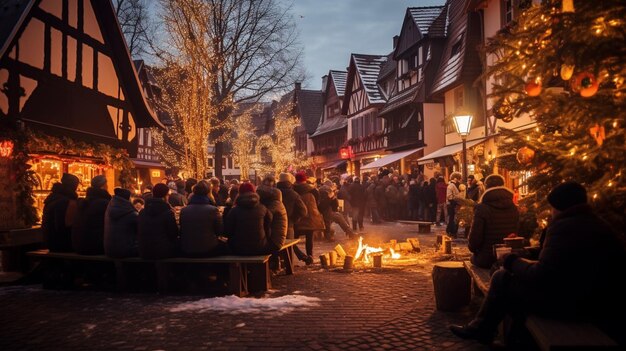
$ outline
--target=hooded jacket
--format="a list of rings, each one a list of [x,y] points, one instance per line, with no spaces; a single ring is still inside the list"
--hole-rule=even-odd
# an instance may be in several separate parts
[[[174,212],[171,206],[161,198],[151,198],[146,201],[145,208],[139,213],[138,222],[138,240],[139,256],[143,259],[160,259],[174,256],[178,250],[178,228]]]
[[[293,190],[293,185],[289,182],[277,182],[277,188],[282,192],[282,201],[285,207],[287,213],[288,219],[288,237],[293,238],[294,224],[302,217],[307,216],[308,212],[306,207],[299,194]]]
[[[118,196],[114,196],[111,200],[105,212],[104,223],[104,251],[107,256],[117,258],[134,257],[138,255],[137,238],[138,212],[130,201]]]
[[[187,206],[180,211],[180,241],[181,251],[184,256],[196,257],[203,256],[210,256],[216,254],[215,250],[219,243],[218,235],[221,235],[223,228],[222,217],[216,207],[212,205],[208,196],[202,196],[193,194],[190,198]]]
[[[72,230],[72,246],[75,252],[84,255],[100,255],[104,253],[104,222],[105,212],[112,196],[105,190],[97,188],[89,187],[86,192],[86,198],[78,201],[77,213]]]
[[[519,214],[517,206],[513,202],[513,192],[505,187],[494,187],[487,190],[482,197],[479,203],[475,206],[471,229],[468,238],[468,245],[470,250],[473,254],[472,259],[472,263],[484,268],[490,268],[492,264],[496,261],[493,251],[493,245],[503,243],[503,239],[508,235],[512,233],[517,233],[519,222]]]
[[[317,204],[319,199],[319,194],[313,185],[306,183],[299,183],[294,186],[294,190],[299,194],[307,209],[307,216],[303,217],[296,223],[295,228],[296,231],[307,231],[324,230],[325,228],[324,221]]]
[[[280,190],[266,185],[262,185],[257,188],[257,192],[260,197],[260,202],[271,212],[272,216],[271,231],[269,236],[271,244],[273,244],[276,250],[280,250],[285,241],[287,234],[288,221],[287,212],[282,202],[282,194]]]
[[[259,194],[252,192],[239,194],[235,202],[235,206],[231,209],[226,217],[224,225],[224,233],[229,238],[228,243],[230,248],[235,254],[242,255],[258,255],[271,253],[272,249],[269,244],[272,222],[272,214],[260,201]]]
[[[66,213],[70,202],[76,202],[78,197],[75,191],[71,191],[60,183],[55,183],[52,188],[51,194],[47,196],[44,202],[44,206],[42,220],[42,230],[45,242],[48,248],[52,252],[72,252],[71,228],[66,223]]]

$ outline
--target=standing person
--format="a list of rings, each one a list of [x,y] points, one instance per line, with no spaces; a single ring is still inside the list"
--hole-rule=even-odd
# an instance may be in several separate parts
[[[227,254],[229,251],[226,242],[219,240],[218,236],[222,235],[223,229],[223,225],[222,216],[216,207],[212,205],[208,196],[210,188],[209,183],[203,180],[197,183],[193,188],[193,192],[186,207],[180,210],[180,246],[182,255],[186,257],[209,257]]]
[[[51,194],[47,196],[44,202],[44,206],[42,220],[42,231],[46,245],[51,252],[72,252],[72,227],[75,217],[78,197],[76,190],[79,184],[79,179],[72,174],[64,173],[60,183],[55,183],[52,187]]]
[[[179,234],[174,211],[167,201],[170,189],[165,184],[159,183],[154,186],[153,191],[153,197],[147,200],[145,207],[139,214],[138,221],[138,246],[139,256],[143,259],[159,259],[171,257],[177,254],[178,250],[178,236]]]
[[[415,180],[416,179],[412,179],[409,183],[408,201],[409,219],[414,221],[418,220],[419,200],[420,191],[419,186]]]
[[[334,184],[330,181],[326,181],[324,185],[319,189],[320,199],[318,204],[318,208],[324,219],[325,227],[325,237],[327,241],[334,241],[334,236],[331,228],[332,222],[339,224],[346,236],[350,238],[354,237],[354,232],[353,232],[343,216],[338,211],[338,200],[336,196],[336,192],[334,188]]]
[[[456,238],[458,230],[458,225],[456,222],[456,213],[457,201],[460,197],[459,185],[461,181],[462,177],[461,173],[457,172],[453,172],[450,176],[450,181],[447,187],[446,192],[447,205],[448,215],[448,221],[446,229],[446,233],[450,236]]]
[[[433,177],[434,178],[430,178],[429,183],[425,190],[426,206],[427,210],[426,211],[427,215],[426,221],[433,222],[437,221],[435,220],[436,215],[438,202],[437,196],[436,189],[437,180]]]
[[[104,221],[105,213],[111,197],[107,190],[107,178],[103,175],[97,175],[91,181],[91,186],[86,191],[86,198],[78,201],[76,220],[72,229],[72,246],[75,252],[84,255],[100,255],[104,253]]]
[[[234,206],[229,212],[225,219],[224,232],[229,239],[228,244],[233,253],[240,255],[257,255],[270,254],[276,250],[270,242],[270,236],[273,218],[271,212],[260,202],[260,198],[255,189],[254,185],[248,182],[243,182],[239,188],[239,194]]]
[[[518,233],[519,221],[519,212],[517,207],[513,202],[513,192],[504,186],[504,178],[496,174],[486,177],[485,184],[487,189],[480,201],[475,207],[471,227],[468,238],[468,245],[469,249],[472,253],[471,260],[473,264],[483,268],[489,268],[495,263],[496,259],[493,253],[493,245],[503,243],[505,237],[511,233]]]
[[[138,226],[138,219],[139,211],[130,201],[131,194],[129,190],[120,188],[114,188],[114,195],[109,203],[105,213],[104,226],[104,252],[109,257],[117,258],[136,257],[138,254],[138,242],[137,238]]]
[[[482,182],[475,178],[475,175],[470,175],[469,174],[468,179],[467,198],[475,202],[479,202],[480,199],[485,191],[485,188]]]
[[[360,179],[357,177],[355,177],[352,184],[348,190],[350,201],[350,206],[352,210],[352,231],[361,230],[361,232],[364,228],[363,223],[364,211],[364,207],[366,198],[365,189],[360,183]]]
[[[448,213],[447,208],[446,200],[447,186],[443,177],[438,175],[435,188],[437,200],[436,217],[435,221],[438,226],[442,226],[441,215],[443,215],[443,223],[447,224]]]
[[[287,221],[288,225],[287,230],[287,239],[293,239],[295,238],[294,226],[301,217],[306,217],[308,212],[306,206],[298,193],[293,190],[293,184],[295,180],[294,176],[289,173],[281,173],[279,176],[279,181],[277,184],[277,188],[282,192],[282,201],[287,213]],[[305,253],[296,245],[294,249],[296,256],[302,261],[306,261],[307,257]]]
[[[388,184],[388,176],[383,176],[377,183],[374,193],[379,212],[381,219],[385,221],[389,220],[389,213],[387,205],[387,201],[386,197],[385,190]]]
[[[344,218],[347,223],[352,212],[351,208],[350,201],[349,189],[352,183],[352,179],[353,178],[349,177],[341,183],[337,193],[337,198],[343,201],[344,204],[343,209],[343,214]]]
[[[170,193],[168,199],[168,203],[173,207],[184,207],[187,203],[187,198],[182,194],[178,192],[179,187],[178,186],[175,181],[172,181],[168,183],[168,188],[170,189]]]
[[[272,215],[271,230],[269,234],[269,242],[275,249],[275,251],[279,251],[282,247],[284,245],[287,234],[288,222],[287,212],[282,200],[282,194],[280,190],[275,187],[275,179],[273,175],[270,175],[265,177],[261,185],[257,189],[261,203],[269,210]]]
[[[388,207],[388,216],[389,220],[393,221],[398,219],[398,209],[400,205],[399,202],[400,194],[397,187],[397,177],[395,177],[387,184],[385,191],[386,203]]]
[[[513,317],[513,326],[521,325],[525,316],[530,313],[538,313],[549,317],[581,320],[596,323],[612,337],[623,340],[624,315],[625,311],[623,279],[617,279],[623,276],[626,255],[623,246],[610,226],[593,212],[587,201],[587,194],[584,187],[574,182],[565,182],[552,189],[547,199],[552,209],[552,220],[546,229],[545,238],[537,260],[524,259],[515,254],[507,254],[502,259],[503,267],[494,273],[491,278],[489,290],[475,318],[464,326],[451,325],[450,330],[456,335],[465,339],[473,339],[485,344],[491,343],[496,335],[498,326],[507,314]]]
[[[194,185],[196,185],[198,181],[196,179],[192,178],[188,178],[185,182],[185,195],[188,199],[193,193],[193,191],[192,190]]]
[[[211,187],[210,196],[209,196],[213,201],[213,205],[216,206],[223,206],[226,204],[221,201],[220,191],[221,187],[219,178],[213,177],[209,180]]]
[[[153,188],[153,185],[151,184],[147,184],[142,194],[142,197],[144,201],[150,198],[152,198],[153,194],[152,192]]]
[[[301,172],[296,174],[296,183],[294,186],[294,190],[299,194],[307,209],[307,215],[301,218],[295,225],[295,233],[296,237],[303,235],[306,237],[306,251],[307,257],[305,261],[308,266],[313,263],[313,235],[314,231],[323,230],[325,229],[323,218],[319,211],[317,204],[319,200],[319,193],[312,184],[307,183],[307,177],[305,173]]]
[[[375,191],[379,179],[375,176],[370,176],[370,182],[367,187],[366,192],[366,204],[368,208],[369,212],[371,216],[371,220],[373,224],[377,224],[381,223],[381,219],[379,214],[377,201]]]

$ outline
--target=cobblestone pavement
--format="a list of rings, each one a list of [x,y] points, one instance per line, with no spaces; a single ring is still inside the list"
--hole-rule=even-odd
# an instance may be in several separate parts
[[[199,310],[173,312],[172,308],[180,304],[200,300],[207,296],[160,295],[147,293],[137,294],[85,291],[61,291],[43,290],[37,285],[0,288],[0,350],[289,350],[483,350],[485,346],[453,337],[447,329],[447,323],[468,321],[478,307],[476,301],[462,311],[450,313],[436,311],[430,271],[434,262],[450,258],[434,252],[435,234],[417,234],[415,226],[389,222],[380,226],[366,225],[365,241],[372,244],[390,239],[403,240],[408,237],[419,237],[423,252],[393,263],[385,262],[384,268],[377,270],[361,266],[351,273],[323,269],[317,264],[308,267],[300,266],[292,276],[279,275],[272,278],[274,290],[267,294],[270,299],[288,294],[319,298],[318,305],[279,313],[237,314]],[[328,251],[338,243],[352,251],[354,244],[345,240],[337,227],[338,241],[334,243],[316,242],[315,254]]]

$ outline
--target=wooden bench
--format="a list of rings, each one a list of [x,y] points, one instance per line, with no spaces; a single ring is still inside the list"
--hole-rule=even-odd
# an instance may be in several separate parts
[[[565,350],[570,349],[603,348],[618,348],[616,342],[609,337],[602,331],[594,325],[589,323],[548,319],[531,314],[526,317],[525,325],[530,334],[539,348],[543,351]],[[474,265],[469,261],[464,261],[463,263],[473,282],[473,286],[485,297],[490,285],[490,278],[489,269],[481,268]]]
[[[171,264],[229,264],[229,280],[228,285],[230,292],[238,296],[246,296],[251,292],[268,291],[271,287],[269,264],[270,255],[246,256],[237,256],[233,255],[202,258],[188,258],[180,257],[157,260],[145,260],[137,257],[116,259],[101,255],[81,255],[74,253],[59,253],[46,250],[30,251],[27,255],[48,260],[53,259],[68,261],[88,261],[111,262],[115,265],[117,287],[119,291],[125,290],[127,284],[126,265],[136,263],[150,263],[155,265],[157,276],[158,290],[165,293],[168,289]],[[278,253],[285,261],[286,274],[293,274],[293,260],[294,256],[293,247],[300,239],[288,239]]]

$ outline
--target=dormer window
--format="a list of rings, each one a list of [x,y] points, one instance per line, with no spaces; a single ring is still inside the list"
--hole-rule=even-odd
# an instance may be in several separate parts
[[[454,57],[456,55],[460,53],[462,44],[463,34],[461,34],[456,42],[452,47],[450,57]]]

